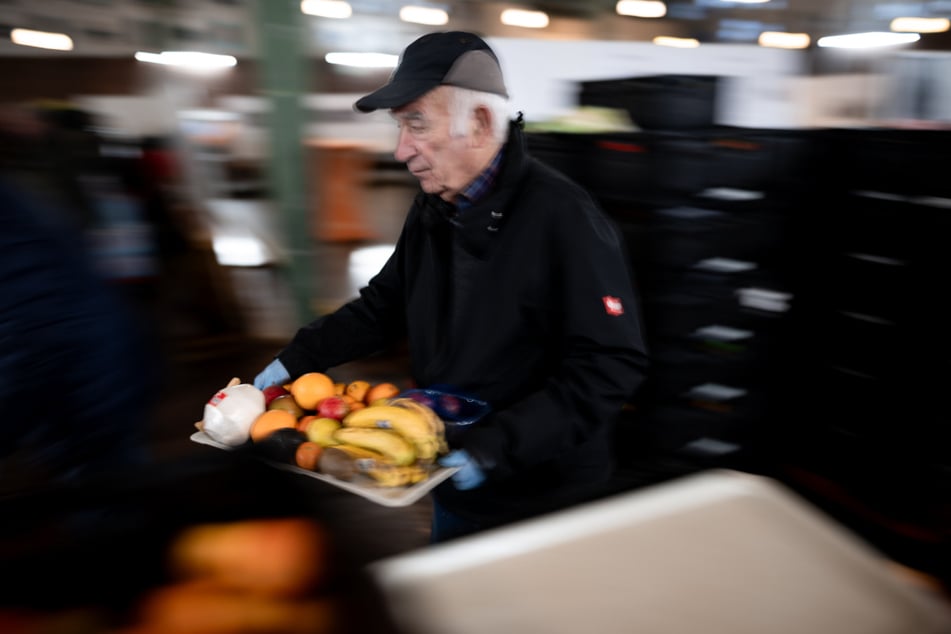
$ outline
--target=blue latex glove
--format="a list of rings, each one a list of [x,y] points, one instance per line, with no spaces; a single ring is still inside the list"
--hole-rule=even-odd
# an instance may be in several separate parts
[[[486,479],[486,475],[482,469],[467,451],[463,450],[455,450],[438,460],[439,464],[445,467],[462,467],[451,476],[455,487],[460,490],[466,490],[473,489],[481,485]]]
[[[276,358],[261,372],[254,378],[253,385],[261,390],[272,385],[285,385],[290,379],[290,375],[282,363]]]

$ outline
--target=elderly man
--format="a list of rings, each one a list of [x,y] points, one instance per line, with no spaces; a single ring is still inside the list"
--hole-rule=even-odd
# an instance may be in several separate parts
[[[421,189],[408,214],[393,255],[352,302],[302,328],[254,382],[260,388],[369,355],[405,337],[410,355],[412,378],[418,386],[447,385],[488,402],[492,412],[455,439],[442,464],[461,468],[434,491],[433,541],[441,541],[564,507],[596,495],[613,473],[613,428],[622,406],[642,382],[647,358],[626,254],[616,229],[585,190],[527,154],[519,121],[509,120],[508,96],[498,58],[482,38],[467,32],[443,32],[424,35],[408,46],[388,83],[355,103],[360,112],[388,109],[400,129],[395,155],[419,181]]]

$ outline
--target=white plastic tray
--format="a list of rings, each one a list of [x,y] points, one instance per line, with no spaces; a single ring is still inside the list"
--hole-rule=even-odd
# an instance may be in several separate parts
[[[446,468],[438,468],[425,480],[409,486],[399,487],[382,487],[376,484],[368,476],[358,476],[352,481],[344,481],[331,476],[307,470],[296,466],[264,459],[262,460],[273,467],[316,479],[358,495],[383,506],[394,507],[408,506],[418,501],[436,486],[445,480],[458,470],[458,467]],[[191,441],[225,450],[232,450],[230,447],[214,440],[202,431],[197,431],[190,436]]]

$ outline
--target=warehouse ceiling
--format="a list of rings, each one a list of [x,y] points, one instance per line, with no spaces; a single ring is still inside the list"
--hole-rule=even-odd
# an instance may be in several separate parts
[[[656,35],[690,36],[704,43],[753,43],[761,30],[780,30],[809,33],[814,43],[819,37],[853,31],[888,30],[891,19],[903,15],[951,17],[951,0],[770,0],[757,4],[735,0],[667,0],[667,15],[659,20],[618,16],[615,11],[616,0],[516,0],[504,2],[473,0],[421,1],[414,4],[446,9],[450,17],[446,27],[427,27],[399,21],[398,9],[411,0],[350,0],[354,15],[345,21],[305,16],[309,46],[316,54],[327,48],[397,52],[413,37],[432,28],[457,28],[477,31],[489,37],[649,41]],[[0,0],[0,28],[6,33],[16,27],[68,33],[74,42],[73,55],[100,56],[122,56],[134,51],[189,48],[253,58],[257,53],[256,0],[21,0]],[[514,7],[548,12],[551,23],[544,30],[504,26],[498,21],[502,10]],[[946,33],[925,36],[914,46],[926,50],[951,50],[951,37]],[[0,38],[0,56],[57,54],[12,44],[7,36]]]

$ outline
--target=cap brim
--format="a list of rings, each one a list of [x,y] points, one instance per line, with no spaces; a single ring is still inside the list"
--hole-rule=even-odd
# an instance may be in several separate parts
[[[361,98],[355,102],[354,107],[358,110],[364,112],[370,112],[381,109],[393,109],[407,104],[415,100],[440,84],[438,81],[426,80],[419,80],[415,81],[400,81],[392,82]]]

